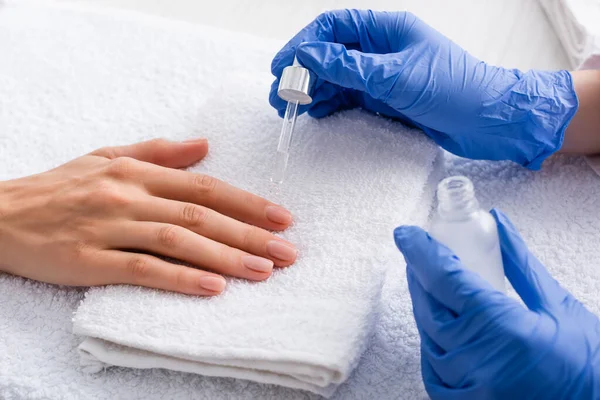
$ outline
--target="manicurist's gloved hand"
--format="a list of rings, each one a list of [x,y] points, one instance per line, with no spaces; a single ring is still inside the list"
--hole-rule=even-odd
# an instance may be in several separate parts
[[[284,68],[292,64],[295,54],[301,64],[313,71],[318,76],[312,103],[299,110],[317,118],[326,116],[338,110],[359,107],[388,116],[412,122],[445,149],[460,156],[474,159],[511,160],[533,169],[538,169],[542,161],[561,147],[565,129],[579,106],[570,72],[521,71],[493,66],[479,60],[409,12],[378,12],[354,10],[340,10],[324,13],[298,33],[275,57],[272,63],[272,72],[276,78],[270,93],[270,102],[282,116],[286,105],[277,95],[278,80]]]
[[[505,273],[527,307],[495,290],[477,274],[464,269],[459,259],[447,248],[437,242],[421,229],[414,227],[398,227],[395,232],[395,242],[407,260],[407,275],[415,319],[421,338],[422,373],[427,392],[434,399],[591,399],[600,397],[600,320],[553,279],[541,263],[532,255],[512,224],[504,214],[493,210],[498,226]]]

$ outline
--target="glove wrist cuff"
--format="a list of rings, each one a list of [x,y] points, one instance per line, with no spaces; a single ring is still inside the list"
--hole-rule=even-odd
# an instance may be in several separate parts
[[[521,79],[511,90],[511,96],[527,96],[530,106],[525,116],[528,120],[526,126],[529,136],[536,144],[537,149],[522,164],[529,169],[536,170],[540,169],[543,161],[562,147],[565,132],[567,127],[577,111],[579,104],[575,91],[571,74],[565,70],[553,72],[532,70],[522,75]]]

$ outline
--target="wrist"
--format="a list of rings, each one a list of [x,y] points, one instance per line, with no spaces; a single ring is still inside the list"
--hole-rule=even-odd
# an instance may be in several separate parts
[[[566,130],[564,141],[561,152],[566,153],[587,155],[600,153],[600,71],[596,70],[583,70],[570,72],[573,84],[573,89],[579,101],[579,107],[577,111]]]
[[[3,225],[3,222],[8,213],[8,199],[7,201],[8,193],[7,182],[3,181],[0,181],[0,240],[2,236],[1,234]]]
[[[10,192],[9,185],[9,181],[0,181],[0,271],[6,271],[9,260],[9,251],[10,247],[8,243],[9,237],[8,219],[10,212],[9,208],[11,203],[9,196]]]

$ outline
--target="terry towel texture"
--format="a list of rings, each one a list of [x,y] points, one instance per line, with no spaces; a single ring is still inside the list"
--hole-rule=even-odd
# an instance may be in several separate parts
[[[93,136],[103,137],[103,144],[130,143],[145,137],[165,136],[175,141],[201,136],[209,138],[212,153],[192,171],[207,173],[249,191],[274,199],[295,213],[295,225],[281,235],[298,246],[301,255],[293,267],[276,271],[266,283],[231,280],[224,295],[210,299],[126,286],[91,289],[74,317],[74,333],[88,338],[80,346],[82,366],[87,372],[97,372],[110,365],[138,368],[164,368],[207,375],[239,378],[307,390],[327,396],[349,377],[364,350],[375,325],[385,270],[401,267],[402,259],[390,237],[397,223],[425,224],[432,195],[424,192],[440,151],[420,132],[356,109],[319,121],[304,116],[298,121],[288,176],[279,193],[273,193],[269,180],[282,121],[267,102],[271,79],[269,64],[280,43],[265,41],[254,47],[255,38],[232,40],[216,32],[192,29],[168,32],[118,21],[102,29],[83,20],[61,26],[58,32],[46,33],[48,39],[12,50],[9,89],[4,99],[17,98],[10,109],[31,116],[32,123],[18,117],[8,119],[8,128],[12,133],[25,132],[18,140],[54,135],[83,154]],[[32,63],[24,67],[15,63],[31,50]],[[51,22],[40,20],[34,31],[46,30]],[[13,22],[18,33],[28,29]]]
[[[385,270],[399,267],[402,260],[389,236],[398,223],[424,224],[426,212],[415,218],[417,210],[428,210],[432,196],[423,191],[434,168],[439,151],[424,135],[396,123],[357,110],[342,113],[320,121],[303,116],[298,120],[287,177],[280,189],[272,188],[269,181],[281,122],[268,103],[266,94],[272,80],[266,73],[271,54],[266,51],[256,64],[246,63],[242,70],[214,71],[214,78],[228,82],[194,114],[195,120],[190,132],[209,137],[211,156],[191,170],[206,173],[253,192],[273,199],[294,212],[295,225],[280,235],[299,247],[300,259],[290,268],[276,270],[268,282],[256,283],[239,280],[231,281],[223,295],[209,299],[125,286],[91,289],[74,317],[74,333],[88,337],[80,347],[83,368],[97,373],[104,364],[138,368],[166,368],[212,376],[226,376],[308,390],[327,396],[346,379],[359,360],[374,325]],[[184,53],[172,54],[169,63],[176,62],[180,76],[196,73],[197,64],[210,64],[213,57],[208,47],[217,40],[199,36],[196,40],[197,57]],[[160,64],[156,76],[139,77],[150,85],[158,79],[167,87],[175,72],[168,65]],[[162,94],[147,111],[153,115],[162,108]],[[244,59],[246,50],[235,50],[231,54]],[[202,87],[188,86],[182,90],[203,91]]]
[[[240,104],[236,96],[256,96],[240,84],[242,66],[265,63],[261,73],[268,71],[268,61],[263,59],[265,52],[273,52],[279,47],[260,39],[125,13],[87,10],[9,2],[0,8],[0,180],[41,172],[108,143],[119,145],[162,135],[175,140],[209,134],[212,146],[210,158],[198,167],[221,177],[231,174],[231,180],[249,188],[268,177],[267,168],[259,166],[261,173],[241,168],[236,161],[237,177],[224,167],[232,162],[224,152],[232,149],[219,141],[240,129],[205,115],[229,107],[223,91],[230,91],[233,103]],[[230,378],[214,378],[162,369],[109,368],[97,374],[83,374],[77,350],[82,338],[72,335],[71,317],[83,297],[83,290],[57,287],[0,274],[0,398],[5,399],[241,399],[268,399],[313,400],[320,396],[301,391]],[[558,280],[597,314],[600,310],[600,258],[598,254],[600,181],[579,158],[553,157],[537,174],[507,163],[474,162],[453,158],[446,164],[448,174],[462,173],[473,179],[483,207],[497,206],[509,214],[532,248]],[[395,219],[402,211],[395,208],[379,232],[365,220],[350,228],[357,232],[380,234],[386,248],[377,262],[371,260],[371,243],[338,243],[353,253],[361,245],[365,252],[361,262],[384,270],[387,258],[398,257],[384,279],[379,310],[373,316],[373,333],[356,369],[331,397],[335,399],[421,399],[425,397],[420,375],[418,341],[401,257],[392,251],[393,242],[388,227],[405,221]],[[354,112],[317,122],[304,117],[298,121],[314,127],[299,129],[294,158],[301,154],[302,144],[321,140],[330,149],[333,138],[325,128],[337,129],[333,121],[360,117]],[[356,124],[369,124],[378,140],[368,141],[357,128],[348,133],[358,140],[355,150],[380,151],[392,125],[367,115]],[[392,159],[392,153],[385,150],[371,162],[384,168],[373,184],[395,170],[404,152]],[[402,192],[387,188],[390,199],[384,199],[383,208],[401,207]],[[163,297],[157,292],[139,289],[138,304],[156,304],[153,296]],[[238,281],[226,297],[240,291],[259,291],[265,284],[250,285]],[[347,165],[350,171],[357,171],[351,161],[328,158],[321,162],[335,169]],[[278,135],[278,119],[266,113],[257,117]],[[299,273],[302,263],[273,277],[282,282]],[[152,80],[164,68],[173,74],[149,85],[139,79],[140,75]],[[264,106],[249,102],[241,105],[241,117],[246,119],[250,109]],[[416,209],[414,221],[425,218],[427,206]],[[299,215],[298,224],[288,235],[299,235],[303,220]],[[198,48],[199,42],[210,36],[215,42]],[[179,73],[195,62],[195,74]],[[316,178],[327,172],[317,166],[311,173]],[[87,300],[100,299],[101,289],[92,292]],[[155,336],[152,330],[139,336],[140,341]],[[210,58],[210,65],[199,61],[203,52]],[[252,119],[249,126],[258,135],[257,120]],[[317,266],[311,272],[326,274],[330,272]],[[162,108],[156,112],[157,98],[162,99]],[[298,244],[304,249],[309,242],[302,238]],[[146,363],[149,352],[136,360]],[[262,87],[262,101],[266,98],[268,88]],[[176,346],[180,336],[166,342]],[[119,345],[117,355],[121,357],[125,348]],[[202,132],[218,124],[219,130]],[[374,216],[381,224],[383,212]],[[304,264],[311,252],[301,255]],[[272,152],[273,141],[264,144]],[[314,301],[307,292],[303,300]],[[319,205],[312,215],[320,216]],[[224,78],[226,71],[236,72]],[[251,157],[240,152],[238,157]]]

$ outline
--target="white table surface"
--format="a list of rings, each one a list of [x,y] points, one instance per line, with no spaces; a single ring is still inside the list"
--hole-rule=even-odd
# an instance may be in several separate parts
[[[259,36],[287,40],[320,13],[326,10],[344,8],[368,8],[376,10],[410,10],[464,47],[474,55],[490,63],[527,70],[532,68],[547,69],[560,69],[568,66],[566,56],[555,34],[536,0],[317,0],[292,1],[286,0],[219,0],[215,1],[197,0],[67,0],[74,2],[137,10],[142,12],[249,33]]]

